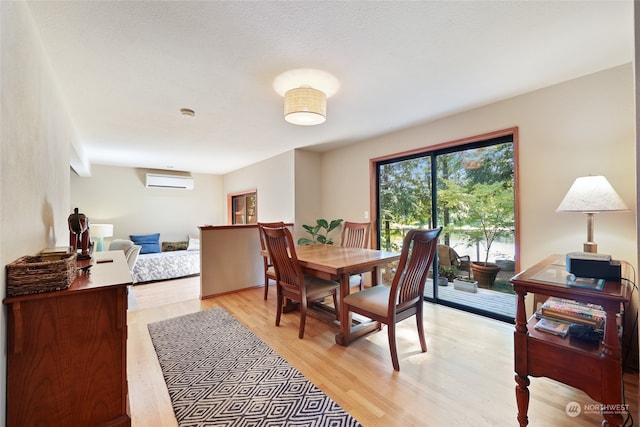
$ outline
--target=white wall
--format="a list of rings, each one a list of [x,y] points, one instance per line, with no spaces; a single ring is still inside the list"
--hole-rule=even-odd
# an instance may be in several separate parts
[[[631,208],[631,212],[596,215],[595,238],[600,251],[635,264],[637,259],[636,236],[636,188],[634,84],[631,64],[622,66],[526,94],[470,111],[325,153],[322,162],[322,212],[325,217],[362,218],[363,212],[369,209],[369,159],[512,127],[519,127],[519,164],[521,216],[521,267],[526,268],[550,254],[582,250],[582,244],[586,239],[586,216],[581,214],[555,213],[556,208],[577,176],[604,174]]]
[[[69,213],[76,207],[89,218],[90,223],[109,223],[114,225],[114,238],[126,238],[130,235],[160,233],[160,241],[186,241],[189,234],[195,236],[199,235],[199,226],[219,224],[223,221],[222,213],[224,202],[222,187],[222,176],[206,174],[192,174],[194,181],[194,190],[151,188],[145,188],[145,170],[135,168],[92,165],[90,177],[81,177],[72,172],[71,177],[71,201],[69,207]],[[105,239],[105,244],[112,239]]]
[[[74,127],[58,89],[52,72],[43,52],[42,46],[25,3],[1,1],[0,6],[1,119],[0,140],[1,144],[0,157],[0,264],[5,265],[24,255],[34,255],[46,247],[66,244],[68,240],[67,218],[69,214],[69,170],[70,144],[77,140]],[[0,424],[4,425],[6,410],[6,331],[7,309],[3,306],[0,322],[1,339],[0,344]],[[0,300],[6,296],[6,279],[3,273],[0,280]]]
[[[222,222],[213,225],[220,225],[227,224],[227,195],[250,190],[257,190],[257,209],[259,222],[273,222],[278,221],[293,222],[295,218],[294,199],[294,151],[289,151],[225,175],[223,187],[224,207],[224,214]]]

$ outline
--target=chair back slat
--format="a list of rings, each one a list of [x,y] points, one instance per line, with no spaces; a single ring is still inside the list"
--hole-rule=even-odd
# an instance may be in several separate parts
[[[263,259],[264,281],[264,298],[266,301],[268,297],[269,283],[270,278],[275,280],[274,273],[270,270],[273,264],[269,256],[263,254]],[[267,223],[263,222],[258,222],[257,225],[258,230],[261,249],[263,253],[267,250],[265,240],[263,227],[277,228],[281,227],[285,227],[284,222],[280,221],[278,222],[271,222]]]
[[[423,297],[425,284],[429,269],[433,262],[436,253],[437,243],[437,239],[442,229],[442,227],[430,230],[411,230],[405,238],[398,267],[392,283],[390,297],[396,306],[396,310],[400,310],[404,307],[412,304]]]
[[[267,250],[266,244],[265,241],[263,228],[265,227],[272,228],[281,228],[285,227],[285,226],[284,222],[280,221],[278,222],[258,222],[257,224],[259,233],[261,248],[263,250]]]
[[[269,254],[274,266],[278,282],[283,286],[301,292],[304,282],[304,276],[301,268],[298,262],[293,241],[293,237],[288,229],[284,227],[271,228],[267,226],[263,227],[265,241]]]
[[[341,246],[345,247],[360,248],[366,248],[368,245],[369,236],[371,224],[370,222],[365,223],[345,222],[343,228],[341,238]]]

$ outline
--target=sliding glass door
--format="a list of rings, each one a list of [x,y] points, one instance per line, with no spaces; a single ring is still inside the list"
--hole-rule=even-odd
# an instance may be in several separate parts
[[[378,246],[386,250],[399,251],[407,231],[413,228],[443,227],[438,250],[438,258],[426,287],[425,299],[509,321],[515,316],[515,298],[509,280],[515,274],[516,248],[515,160],[513,135],[509,134],[497,137],[384,160],[376,164],[378,212]]]

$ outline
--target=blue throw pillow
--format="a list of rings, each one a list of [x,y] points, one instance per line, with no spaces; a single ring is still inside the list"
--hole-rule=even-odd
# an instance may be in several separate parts
[[[161,252],[160,247],[159,241],[160,233],[154,233],[156,234],[142,235],[129,235],[130,239],[137,245],[141,246],[140,254],[155,253]]]

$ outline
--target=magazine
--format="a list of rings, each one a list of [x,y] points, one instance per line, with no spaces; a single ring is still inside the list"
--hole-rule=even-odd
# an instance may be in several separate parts
[[[565,338],[569,332],[569,328],[570,324],[563,322],[550,319],[542,317],[536,324],[534,328],[539,331],[550,333]]]

